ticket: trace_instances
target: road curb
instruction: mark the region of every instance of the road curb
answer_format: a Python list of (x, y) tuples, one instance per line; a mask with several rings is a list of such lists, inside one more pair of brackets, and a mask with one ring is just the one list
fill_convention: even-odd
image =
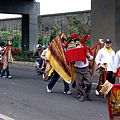
[(25, 62), (19, 61), (15, 61), (11, 64), (23, 66), (29, 66), (34, 67), (35, 65), (35, 63), (33, 62)]
[[(19, 61), (15, 61), (11, 64), (22, 66), (26, 66), (35, 67), (35, 62), (25, 62)], [(96, 70), (94, 74), (99, 74)]]

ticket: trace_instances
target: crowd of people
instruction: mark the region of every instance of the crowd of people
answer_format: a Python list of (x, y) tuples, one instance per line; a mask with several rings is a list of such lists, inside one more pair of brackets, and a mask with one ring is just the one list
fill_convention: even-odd
[[(54, 86), (60, 77), (63, 79), (64, 86), (64, 90), (63, 93), (66, 94), (71, 95), (72, 93), (69, 86), (71, 82), (74, 88), (76, 88), (77, 93), (77, 97), (79, 101), (84, 102), (82, 101), (87, 100), (91, 101), (92, 100), (90, 94), (92, 86), (91, 74), (90, 71), (89, 66), (89, 62), (92, 61), (94, 59), (96, 64), (98, 66), (98, 70), (99, 69), (103, 68), (103, 64), (107, 64), (106, 73), (106, 78), (104, 73), (102, 76), (102, 84), (104, 84), (105, 80), (108, 80), (110, 83), (115, 84), (115, 81), (116, 75), (118, 71), (120, 63), (120, 50), (115, 53), (115, 52), (112, 48), (112, 40), (108, 38), (104, 40), (104, 44), (102, 48), (99, 49), (97, 55), (96, 53), (95, 59), (93, 58), (93, 55), (88, 47), (85, 43), (86, 39), (84, 38), (80, 38), (77, 34), (73, 33), (70, 37), (70, 40), (66, 40), (68, 39), (62, 34), (58, 35), (55, 39), (53, 39), (51, 43), (49, 43), (48, 47), (42, 52), (40, 57), (46, 62), (46, 67), (49, 63), (51, 67), (50, 72), (52, 69), (52, 73), (49, 82), (46, 87), (46, 91), (49, 93), (51, 93)], [(74, 80), (71, 79), (72, 77), (71, 69), (69, 63), (66, 62), (66, 52), (68, 49), (70, 50), (70, 43), (75, 47), (71, 47), (72, 48), (76, 49), (79, 48), (84, 48), (84, 61), (83, 59), (77, 60), (72, 62), (74, 67), (72, 72), (74, 72), (75, 78)], [(96, 95), (100, 95), (99, 94), (98, 85), (95, 91)], [(72, 41), (76, 42), (77, 43), (73, 45)]]
[[(85, 41), (89, 39), (90, 35), (89, 37), (80, 38), (76, 33), (74, 33), (70, 35), (70, 39), (68, 40), (66, 36), (64, 34), (60, 34), (49, 43), (47, 47), (43, 49), (42, 45), (38, 44), (37, 47), (36, 45), (37, 49), (34, 53), (33, 56), (39, 64), (39, 67), (42, 72), (43, 76), (43, 79), (48, 77), (49, 82), (46, 87), (46, 92), (51, 93), (53, 88), (60, 77), (63, 79), (64, 90), (63, 91), (64, 94), (71, 95), (72, 93), (69, 86), (71, 82), (73, 87), (75, 88), (77, 93), (77, 97), (80, 102), (84, 102), (82, 101), (87, 100), (91, 101), (92, 100), (90, 94), (92, 86), (92, 81), (91, 77), (90, 66), (89, 68), (90, 61), (94, 61), (98, 67), (99, 71), (102, 67), (106, 72), (106, 75), (102, 73), (102, 77), (101, 84), (103, 85), (106, 79), (107, 80), (111, 83), (115, 85), (115, 79), (119, 70), (120, 64), (120, 50), (115, 53), (115, 52), (112, 48), (112, 40), (108, 38), (104, 40), (104, 46), (100, 48), (95, 57), (88, 47), (85, 42)], [(11, 44), (5, 45), (5, 43), (4, 42), (0, 42), (0, 74), (2, 78), (3, 78), (7, 77), (8, 79), (12, 78), (9, 71), (9, 59), (10, 55), (9, 52), (11, 52), (10, 45)], [(99, 83), (95, 91), (96, 95), (100, 95)], [(106, 64), (106, 68), (103, 67), (103, 64)]]

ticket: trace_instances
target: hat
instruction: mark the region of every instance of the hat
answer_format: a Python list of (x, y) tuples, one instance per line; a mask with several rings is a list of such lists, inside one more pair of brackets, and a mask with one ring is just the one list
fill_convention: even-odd
[(36, 47), (36, 48), (41, 47), (43, 46), (41, 44), (37, 44)]
[(108, 43), (106, 42), (111, 43), (112, 42), (110, 38), (109, 40), (108, 38), (103, 42)]

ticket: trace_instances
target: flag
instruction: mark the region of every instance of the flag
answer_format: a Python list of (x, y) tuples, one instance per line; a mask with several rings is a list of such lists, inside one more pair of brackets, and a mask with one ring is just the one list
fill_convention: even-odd
[(91, 75), (91, 79), (93, 79), (94, 75), (95, 68), (96, 64), (95, 63), (95, 59), (99, 49), (101, 49), (101, 42), (99, 42), (90, 49), (89, 50), (91, 55), (93, 55), (93, 60), (89, 61), (89, 67)]

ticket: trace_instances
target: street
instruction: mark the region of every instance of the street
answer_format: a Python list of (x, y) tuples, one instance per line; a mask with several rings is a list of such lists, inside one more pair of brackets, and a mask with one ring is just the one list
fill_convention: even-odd
[[(58, 81), (52, 90), (53, 93), (47, 93), (46, 90), (46, 86), (48, 82), (43, 80), (41, 75), (37, 75), (36, 71), (35, 71), (34, 67), (22, 66), (11, 64), (10, 67), (10, 71), (12, 78), (13, 79), (1, 78), (0, 79), (0, 114), (7, 116), (8, 117), (12, 119), (9, 119), (4, 119), (5, 120), (10, 120), (14, 119), (15, 120), (109, 120), (107, 104), (107, 97), (106, 99), (102, 96), (100, 97), (96, 96), (94, 91), (95, 91), (98, 76), (96, 74), (93, 81), (92, 89), (91, 93), (92, 101), (89, 101), (85, 100), (84, 102), (80, 102), (77, 98), (76, 89), (71, 87), (71, 84), (70, 87), (71, 92), (72, 90), (72, 95), (67, 95), (63, 94), (63, 83), (61, 79)], [(0, 118), (3, 119), (0, 115)]]

